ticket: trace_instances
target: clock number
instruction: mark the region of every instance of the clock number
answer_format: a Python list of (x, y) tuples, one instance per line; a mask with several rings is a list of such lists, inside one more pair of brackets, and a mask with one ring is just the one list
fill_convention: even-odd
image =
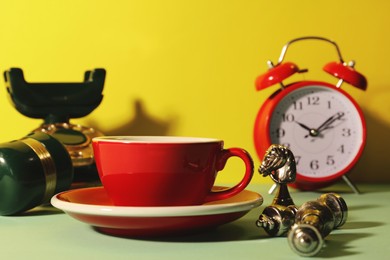
[(342, 145), (336, 150), (343, 154), (344, 152), (344, 145)]
[(294, 110), (302, 110), (303, 108), (303, 103), (301, 101), (297, 102), (298, 101), (293, 101), (293, 106)]
[(318, 170), (319, 168), (319, 164), (318, 160), (312, 160), (310, 163), (310, 168), (313, 170)]
[(300, 165), (299, 164), (301, 157), (302, 156), (295, 156), (295, 159), (296, 165)]
[(342, 136), (347, 137), (351, 136), (351, 129), (347, 128), (343, 128), (342, 131)]
[(319, 100), (321, 99), (317, 96), (310, 96), (306, 99), (308, 99), (308, 105), (319, 105)]
[(335, 164), (334, 157), (335, 156), (327, 156), (326, 164), (329, 165), (334, 165)]
[(282, 120), (285, 122), (293, 122), (295, 119), (293, 114), (289, 113), (290, 114), (283, 114), (282, 116)]
[(275, 133), (277, 138), (280, 138), (285, 136), (285, 130), (281, 128), (277, 128), (279, 129), (276, 129)]
[(331, 107), (331, 101), (329, 101), (327, 102), (328, 106), (328, 109), (331, 109), (332, 105)]

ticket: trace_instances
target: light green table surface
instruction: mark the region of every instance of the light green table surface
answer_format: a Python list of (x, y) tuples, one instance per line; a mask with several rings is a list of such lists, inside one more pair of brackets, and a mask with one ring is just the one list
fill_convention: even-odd
[[(0, 255), (1, 259), (147, 259), (203, 259), (297, 259), (303, 258), (294, 254), (289, 247), (285, 237), (275, 238), (270, 238), (263, 230), (256, 227), (255, 222), (264, 207), (271, 203), (273, 195), (266, 194), (270, 185), (252, 185), (247, 188), (262, 194), (264, 198), (264, 204), (260, 207), (251, 211), (244, 217), (231, 223), (223, 225), (209, 232), (190, 236), (170, 237), (148, 240), (122, 238), (105, 235), (97, 232), (88, 225), (78, 221), (53, 208), (34, 210), (21, 216), (7, 217), (0, 217), (0, 230), (1, 234)], [(349, 208), (349, 215), (346, 224), (339, 229), (332, 232), (326, 239), (326, 247), (316, 258), (353, 259), (387, 259), (390, 252), (390, 185), (357, 185), (363, 194), (359, 195), (353, 193), (346, 187), (342, 185), (333, 187), (320, 192), (302, 192), (291, 189), (291, 194), (296, 204), (300, 205), (306, 201), (316, 199), (321, 193), (331, 191), (338, 192), (346, 201)]]

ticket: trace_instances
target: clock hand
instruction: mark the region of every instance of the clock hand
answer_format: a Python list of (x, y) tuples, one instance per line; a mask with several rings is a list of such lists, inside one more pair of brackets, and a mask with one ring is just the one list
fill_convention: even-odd
[(330, 125), (334, 122), (334, 121), (339, 120), (344, 116), (344, 113), (342, 112), (338, 112), (338, 113), (334, 115), (324, 122), (321, 126), (317, 128), (318, 133), (322, 132), (324, 130), (329, 129), (334, 127)]
[(309, 131), (313, 130), (312, 129), (304, 124), (296, 121), (295, 122), (303, 128)]
[(334, 127), (330, 125), (335, 121), (341, 119), (344, 115), (344, 113), (343, 112), (339, 112), (334, 115), (330, 117), (324, 122), (316, 129), (307, 129), (309, 130), (309, 134), (304, 136), (306, 138), (310, 136), (315, 137), (319, 136), (322, 131), (333, 128)]
[(317, 129), (318, 130), (320, 130), (333, 122), (339, 115), (339, 113), (335, 113), (337, 114), (333, 115), (323, 122)]
[(295, 121), (298, 125), (305, 129), (309, 131), (309, 134), (305, 135), (304, 138), (308, 138), (310, 136), (316, 136), (318, 135), (317, 130), (309, 127), (302, 123)]

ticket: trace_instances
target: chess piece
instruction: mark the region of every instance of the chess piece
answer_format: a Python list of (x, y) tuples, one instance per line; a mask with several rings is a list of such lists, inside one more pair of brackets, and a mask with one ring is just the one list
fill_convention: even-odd
[(281, 236), (285, 235), (293, 224), (294, 224), (295, 216), (297, 209), (292, 199), (288, 190), (287, 184), (295, 181), (296, 167), (293, 153), (286, 147), (281, 145), (271, 145), (267, 150), (261, 165), (259, 168), (259, 173), (264, 176), (270, 176), (273, 181), (277, 184), (279, 188), (271, 205), (267, 206), (263, 211), (256, 223), (257, 227), (261, 227), (271, 236)]
[(278, 237), (286, 235), (291, 226), (294, 224), (295, 214), (297, 210), (294, 205), (287, 206), (277, 205), (268, 205), (263, 211), (256, 223), (257, 227), (262, 227), (267, 233), (269, 235), (273, 237)]
[(295, 222), (288, 234), (288, 241), (290, 246), (293, 251), (302, 256), (313, 256), (319, 253), (324, 244), (324, 239), (332, 230), (342, 226), (346, 222), (348, 210), (347, 206), (343, 198), (333, 192), (321, 195), (316, 201), (310, 201), (303, 204), (296, 213)]

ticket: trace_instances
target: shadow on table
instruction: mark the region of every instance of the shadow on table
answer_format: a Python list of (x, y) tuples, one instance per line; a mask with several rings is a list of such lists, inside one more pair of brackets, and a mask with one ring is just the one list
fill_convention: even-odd
[[(132, 239), (149, 241), (162, 242), (179, 242), (183, 243), (200, 242), (215, 242), (238, 241), (243, 241), (261, 239), (265, 239), (270, 238), (264, 231), (264, 230), (257, 227), (253, 221), (248, 221), (242, 220), (236, 223), (231, 223), (223, 225), (216, 227), (205, 229), (200, 229), (193, 231), (187, 231), (182, 234), (166, 235), (139, 237), (121, 237), (127, 239)], [(97, 232), (101, 233), (98, 228), (94, 228)]]
[[(373, 236), (373, 234), (367, 233), (342, 233), (332, 232), (329, 236), (325, 238), (325, 248), (319, 253), (318, 257), (328, 258), (341, 256), (354, 255), (361, 252), (354, 250), (354, 247), (348, 246), (352, 241), (368, 237)], [(379, 227), (385, 224), (380, 222), (360, 221), (356, 221), (354, 222), (348, 222), (343, 225), (342, 229), (346, 231), (349, 230), (355, 230), (364, 228), (368, 228)]]
[(357, 229), (368, 228), (377, 227), (385, 225), (385, 223), (369, 221), (352, 221), (354, 222), (349, 222), (345, 223), (343, 227), (342, 228), (343, 230), (352, 229)]
[(241, 221), (236, 223), (232, 223), (206, 230), (202, 230), (198, 232), (186, 235), (177, 236), (169, 237), (155, 238), (154, 241), (167, 242), (215, 242), (238, 241), (244, 241), (248, 240), (265, 239), (270, 237), (264, 232), (264, 230), (257, 227), (256, 226), (253, 221)]
[(354, 255), (361, 253), (353, 248), (355, 247), (348, 246), (352, 241), (368, 237), (374, 234), (365, 233), (335, 234), (333, 233), (327, 237), (325, 241), (325, 246), (321, 252), (316, 256), (323, 258), (329, 258)]
[(12, 215), (12, 217), (25, 217), (40, 216), (49, 215), (64, 214), (64, 212), (62, 211), (49, 205), (47, 206), (39, 206), (25, 212), (20, 213), (16, 215)]

